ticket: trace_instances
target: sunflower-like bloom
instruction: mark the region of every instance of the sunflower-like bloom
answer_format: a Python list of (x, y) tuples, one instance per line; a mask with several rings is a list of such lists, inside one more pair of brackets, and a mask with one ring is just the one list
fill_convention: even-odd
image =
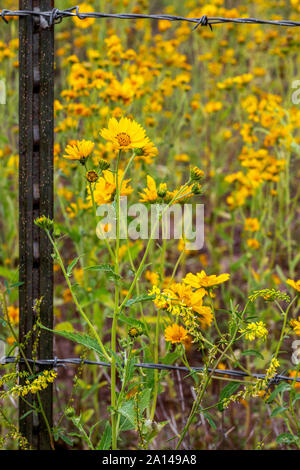
[(100, 133), (103, 138), (107, 140), (112, 142), (115, 149), (119, 150), (123, 150), (127, 151), (131, 149), (141, 149), (147, 146), (150, 142), (146, 135), (146, 131), (138, 123), (127, 118), (121, 118), (119, 122), (116, 118), (111, 118), (108, 123), (108, 128), (102, 129)]
[(290, 323), (291, 323), (291, 327), (292, 326), (295, 333), (300, 336), (300, 317), (299, 315), (298, 320), (293, 319)]
[(158, 198), (157, 187), (154, 179), (149, 175), (147, 175), (147, 186), (143, 191), (143, 193), (139, 193), (141, 197), (140, 202), (156, 202)]
[(85, 161), (93, 151), (95, 144), (90, 141), (83, 140), (79, 141), (75, 141), (66, 146), (65, 153), (64, 158), (71, 160), (77, 160), (83, 163), (85, 162)]
[[(95, 185), (94, 190), (94, 198), (97, 205), (107, 204), (113, 201), (116, 191), (116, 175), (109, 170), (103, 171), (103, 176), (98, 179)], [(122, 183), (120, 190), (120, 196), (126, 196), (132, 193), (133, 190), (132, 187), (128, 186), (130, 179), (125, 179)], [(118, 184), (120, 185), (123, 175), (123, 171), (119, 169), (118, 176)], [(90, 189), (88, 186), (88, 192), (90, 196)]]
[(289, 279), (285, 282), (292, 287), (297, 291), (300, 292), (300, 280), (296, 281)]
[[(191, 287), (182, 283), (174, 283), (168, 288), (164, 292), (168, 293), (171, 298), (173, 303), (183, 305), (187, 307), (193, 312), (196, 312), (198, 320), (202, 328), (205, 329), (210, 326), (213, 320), (212, 312), (210, 307), (203, 305), (203, 299), (207, 292), (203, 288), (193, 291)], [(189, 325), (189, 315), (185, 315), (185, 318)], [(188, 314), (188, 311), (184, 313)]]
[(226, 273), (222, 274), (218, 276), (214, 275), (208, 276), (203, 269), (201, 272), (195, 275), (191, 273), (187, 274), (183, 281), (190, 286), (199, 289), (203, 287), (211, 287), (222, 283), (226, 281), (230, 278), (230, 275)]
[(149, 164), (153, 163), (153, 158), (157, 156), (158, 154), (158, 150), (153, 143), (149, 140), (147, 144), (136, 152), (136, 161), (143, 161), (147, 164)]
[(182, 327), (176, 324), (173, 324), (165, 329), (165, 340), (172, 343), (173, 344), (178, 343), (182, 343), (186, 340), (188, 336), (188, 332)]

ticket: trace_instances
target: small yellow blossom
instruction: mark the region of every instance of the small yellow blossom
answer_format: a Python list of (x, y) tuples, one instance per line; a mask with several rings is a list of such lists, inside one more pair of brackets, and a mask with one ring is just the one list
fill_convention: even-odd
[(257, 218), (248, 218), (245, 220), (244, 229), (246, 231), (255, 232), (259, 230), (260, 226), (260, 224)]
[(188, 337), (188, 332), (183, 327), (176, 324), (173, 324), (165, 329), (165, 339), (167, 342), (171, 342), (173, 344), (178, 343), (182, 343), (186, 341)]
[(261, 339), (265, 339), (266, 338), (268, 334), (268, 330), (265, 328), (265, 324), (261, 321), (259, 322), (252, 322), (247, 325), (245, 329), (239, 329), (240, 333), (244, 333), (247, 340), (252, 341), (256, 339), (257, 338)]

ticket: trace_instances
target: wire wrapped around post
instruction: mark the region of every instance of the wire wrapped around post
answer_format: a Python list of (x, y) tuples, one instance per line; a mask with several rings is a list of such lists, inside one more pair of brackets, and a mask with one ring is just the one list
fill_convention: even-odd
[[(34, 219), (44, 214), (53, 219), (53, 124), (54, 82), (54, 28), (42, 22), (42, 16), (20, 16), (19, 25), (20, 51), (19, 61), (20, 65), (19, 98), (19, 222), (20, 284), (19, 293), (20, 315), (20, 342), (27, 357), (42, 359), (53, 355), (53, 342), (52, 335), (44, 329), (38, 338), (34, 327), (38, 315), (43, 324), (51, 328), (53, 324), (53, 271), (52, 250), (46, 235), (34, 224)], [(19, 415), (19, 429), (34, 449), (45, 450), (50, 448), (49, 430), (52, 426), (52, 387), (48, 387), (40, 396), (40, 403), (34, 403), (39, 409), (43, 408), (42, 416), (31, 411), (30, 405), (20, 398)], [(19, 0), (19, 7), (23, 10), (45, 11), (54, 7), (54, 0)], [(39, 313), (35, 307), (35, 303), (42, 298)], [(26, 365), (20, 361), (20, 370), (27, 370)], [(44, 365), (39, 365), (35, 372), (45, 369)], [(28, 397), (27, 402), (33, 401), (33, 397)]]

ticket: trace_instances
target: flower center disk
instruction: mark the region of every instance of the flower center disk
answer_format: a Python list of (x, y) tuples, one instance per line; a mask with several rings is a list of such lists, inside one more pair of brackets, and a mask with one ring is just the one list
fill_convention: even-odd
[(120, 146), (125, 147), (130, 145), (131, 143), (131, 139), (129, 135), (123, 132), (124, 133), (120, 133), (117, 135), (117, 139)]

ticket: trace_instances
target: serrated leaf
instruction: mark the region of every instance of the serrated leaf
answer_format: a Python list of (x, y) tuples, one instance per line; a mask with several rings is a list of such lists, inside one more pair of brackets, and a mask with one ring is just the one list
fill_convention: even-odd
[(125, 307), (129, 307), (136, 303), (144, 302), (154, 300), (156, 296), (154, 295), (149, 295), (151, 296), (144, 294), (146, 295), (143, 295), (130, 299), (125, 303)]
[(135, 420), (136, 414), (135, 410), (134, 403), (133, 401), (127, 401), (129, 402), (125, 402), (118, 410), (118, 412), (128, 420), (133, 427), (134, 430), (135, 428)]
[(105, 264), (96, 265), (85, 268), (85, 269), (89, 271), (106, 272), (110, 278), (117, 280), (121, 279), (121, 276), (115, 273), (112, 266), (109, 264), (105, 263)]
[(69, 322), (61, 322), (56, 325), (54, 329), (56, 332), (60, 331), (73, 332), (75, 331), (73, 325)]
[(144, 325), (142, 321), (129, 317), (124, 316), (126, 315), (121, 314), (120, 313), (118, 317), (120, 321), (130, 326), (134, 326), (139, 327), (143, 329), (144, 329)]
[(141, 397), (139, 401), (139, 409), (141, 413), (149, 406), (151, 395), (151, 389), (147, 389), (142, 391)]
[(102, 359), (103, 357), (103, 353), (96, 339), (93, 338), (86, 334), (83, 334), (78, 332), (74, 330), (74, 332), (64, 331), (65, 330), (61, 331), (52, 330), (46, 327), (41, 324), (39, 324), (42, 329), (46, 330), (59, 335), (74, 342), (78, 344), (80, 344), (88, 348), (97, 352)]

